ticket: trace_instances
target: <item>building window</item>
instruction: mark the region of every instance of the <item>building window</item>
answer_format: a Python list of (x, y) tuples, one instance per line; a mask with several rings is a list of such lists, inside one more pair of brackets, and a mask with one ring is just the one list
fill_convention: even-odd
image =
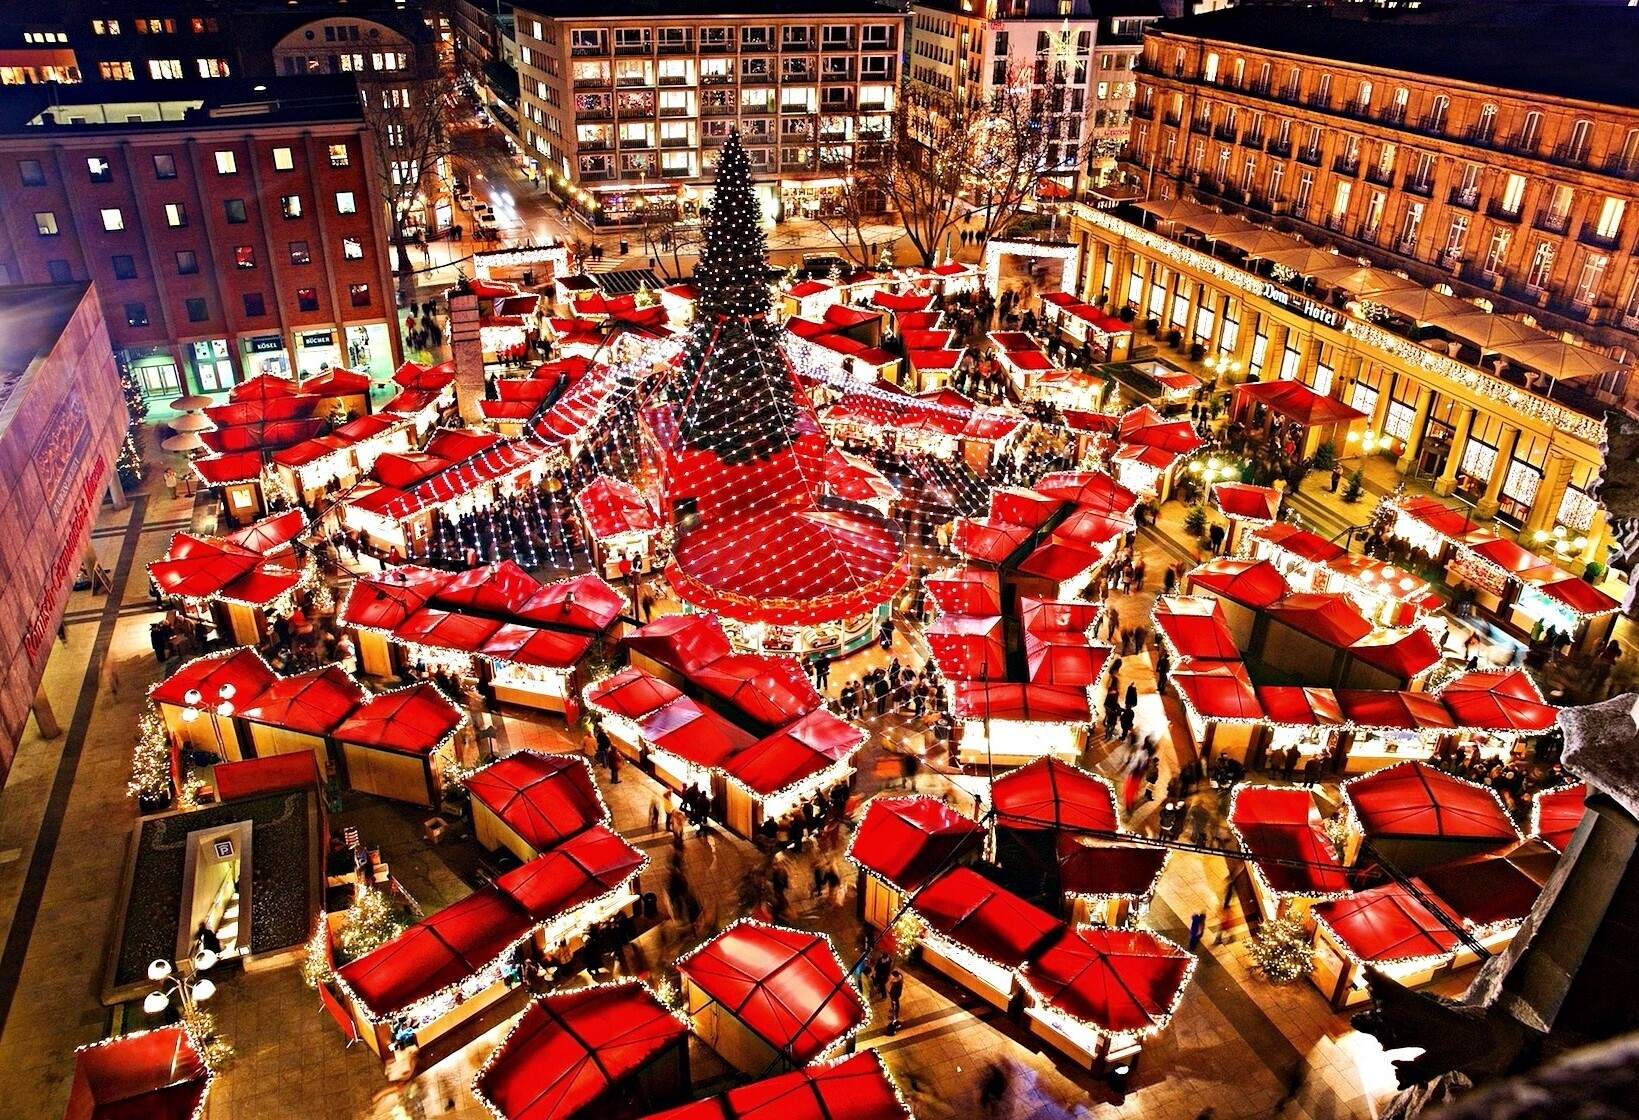
[(1533, 251), (1532, 259), (1526, 278), (1526, 286), (1533, 290), (1540, 290), (1546, 287), (1550, 279), (1556, 253), (1554, 242), (1540, 241)]
[(1511, 241), (1511, 230), (1498, 228), (1493, 233), (1482, 266), (1483, 273), (1488, 276), (1494, 276), (1502, 269)]
[(100, 214), (103, 227), (107, 232), (116, 232), (124, 229), (123, 211), (118, 207), (102, 208)]
[(304, 287), (297, 290), (297, 301), (299, 310), (305, 312), (315, 312), (319, 310), (319, 300), (316, 287)]
[(240, 269), (252, 269), (256, 267), (254, 247), (247, 245), (235, 246), (234, 253), (234, 262), (236, 267)]
[(175, 255), (178, 275), (191, 275), (200, 272), (196, 252), (189, 250), (179, 250)]
[(163, 207), (167, 226), (174, 228), (186, 227), (187, 223), (187, 217), (184, 205), (180, 203), (168, 203)]
[(288, 171), (293, 169), (294, 165), (292, 149), (288, 147), (283, 146), (272, 149), (274, 169), (280, 171)]
[(1588, 307), (1594, 303), (1602, 287), (1609, 261), (1607, 257), (1601, 254), (1590, 254), (1585, 260), (1572, 296), (1573, 303), (1580, 307)]
[(127, 325), (131, 327), (145, 327), (149, 325), (149, 320), (145, 304), (141, 302), (125, 302), (124, 309)]
[(201, 322), (209, 319), (206, 299), (195, 297), (184, 300), (188, 322)]
[(349, 260), (357, 260), (363, 258), (362, 246), (358, 238), (345, 235), (342, 239), (343, 258)]
[(38, 160), (26, 159), (18, 161), (20, 181), (22, 186), (45, 186), (45, 178), (42, 165)]
[(170, 154), (155, 154), (152, 158), (156, 180), (170, 180), (177, 178), (177, 171), (174, 157)]
[(199, 77), (207, 79), (212, 78), (221, 78), (230, 76), (230, 67), (226, 59), (216, 58), (198, 58), (197, 63)]
[(37, 232), (40, 236), (45, 237), (57, 236), (60, 232), (55, 213), (50, 211), (43, 211), (34, 213)]
[(306, 265), (310, 263), (310, 255), (308, 243), (304, 240), (289, 242), (289, 260), (292, 265)]
[(53, 259), (47, 261), (48, 276), (53, 283), (66, 283), (72, 280), (72, 271), (68, 261), (61, 259)]
[(1518, 215), (1522, 206), (1526, 182), (1522, 175), (1510, 173), (1506, 178), (1498, 203), (1499, 212), (1509, 215)]
[(367, 308), (371, 304), (369, 284), (363, 283), (349, 283), (348, 289), (351, 306), (355, 308)]
[(293, 219), (300, 218), (302, 214), (302, 206), (300, 196), (292, 194), (280, 197), (281, 212), (286, 219)]
[(147, 64), (150, 78), (158, 80), (172, 80), (181, 79), (184, 73), (180, 59), (150, 59)]
[(216, 168), (219, 175), (228, 175), (235, 174), (237, 169), (235, 152), (227, 150), (219, 150), (214, 153)]
[(231, 224), (241, 224), (247, 222), (247, 213), (245, 204), (242, 199), (228, 199), (223, 202), (226, 221)]
[(347, 147), (345, 143), (335, 143), (328, 146), (328, 156), (330, 165), (334, 168), (348, 167), (350, 161)]
[(1611, 241), (1618, 239), (1625, 211), (1626, 201), (1620, 198), (1607, 196), (1602, 201), (1596, 222), (1594, 232), (1599, 238)]
[(133, 256), (126, 254), (118, 254), (111, 257), (111, 261), (114, 274), (117, 279), (127, 280), (138, 278)]
[(252, 318), (264, 316), (266, 312), (265, 301), (263, 294), (259, 292), (255, 293), (243, 293), (242, 300), (245, 315)]
[(354, 193), (350, 191), (340, 191), (335, 194), (337, 214), (347, 215), (356, 213), (356, 204)]
[(132, 62), (128, 61), (98, 62), (98, 71), (100, 79), (112, 81), (134, 80), (135, 72)]
[(86, 159), (90, 181), (94, 183), (106, 183), (112, 181), (112, 171), (110, 163), (106, 158), (93, 156)]

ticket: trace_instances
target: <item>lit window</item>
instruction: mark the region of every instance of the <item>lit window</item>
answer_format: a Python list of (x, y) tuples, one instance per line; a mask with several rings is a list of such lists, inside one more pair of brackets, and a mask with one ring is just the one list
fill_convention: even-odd
[(347, 236), (342, 238), (343, 255), (344, 259), (355, 260), (364, 258), (360, 240), (354, 237)]
[(234, 259), (236, 267), (240, 269), (252, 269), (256, 267), (254, 246), (242, 245), (234, 248)]
[(155, 173), (155, 178), (161, 180), (175, 179), (177, 175), (175, 159), (171, 154), (156, 154), (152, 157)]
[(184, 205), (179, 203), (169, 203), (164, 206), (166, 225), (175, 228), (187, 226), (187, 217)]
[(111, 232), (124, 230), (123, 212), (119, 207), (101, 209), (100, 213), (103, 226), (105, 230)]
[(306, 265), (310, 263), (310, 252), (306, 240), (289, 242), (289, 260), (292, 265)]
[(231, 75), (228, 60), (219, 58), (199, 58), (197, 62), (199, 77), (208, 79), (227, 77)]
[(347, 167), (350, 161), (347, 147), (345, 143), (335, 143), (328, 146), (329, 163), (333, 167)]
[(132, 62), (126, 61), (98, 62), (99, 77), (105, 80), (135, 80), (135, 73)]
[(36, 224), (37, 231), (40, 236), (56, 236), (60, 232), (54, 212), (45, 211), (43, 212), (36, 212), (34, 216)]
[(344, 215), (357, 213), (354, 193), (350, 191), (343, 191), (335, 193), (337, 212)]
[(1620, 198), (1607, 196), (1602, 200), (1595, 227), (1595, 234), (1603, 239), (1614, 240), (1619, 235), (1625, 211), (1626, 201)]
[(275, 170), (284, 171), (292, 170), (294, 166), (292, 151), (290, 147), (274, 147), (273, 152), (273, 162)]
[(105, 183), (112, 181), (112, 170), (109, 161), (102, 157), (88, 157), (86, 162), (91, 183)]
[(174, 80), (183, 78), (183, 69), (180, 59), (149, 59), (148, 63), (149, 77), (153, 79), (167, 79)]
[(370, 307), (370, 292), (369, 285), (364, 283), (353, 283), (348, 285), (349, 294), (351, 305), (356, 308)]
[(237, 170), (235, 152), (222, 150), (215, 152), (215, 163), (219, 175), (226, 175), (235, 174)]
[(302, 216), (302, 206), (300, 196), (292, 194), (281, 197), (281, 212), (286, 219), (294, 219)]

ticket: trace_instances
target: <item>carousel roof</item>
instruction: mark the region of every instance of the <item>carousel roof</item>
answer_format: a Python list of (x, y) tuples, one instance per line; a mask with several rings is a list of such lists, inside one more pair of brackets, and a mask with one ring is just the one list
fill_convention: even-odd
[(1418, 838), (1480, 840), (1511, 843), (1520, 839), (1517, 831), (1496, 796), (1489, 789), (1444, 773), (1418, 761), (1408, 761), (1348, 781), (1342, 786), (1343, 797), (1370, 838)]
[(688, 1027), (657, 1000), (645, 983), (624, 983), (553, 994), (533, 1002), (474, 1080), (474, 1095), (492, 1112), (509, 1120), (569, 1120), (595, 1104), (609, 1102), (612, 1094), (650, 1061), (685, 1038)]
[(477, 771), (466, 782), (469, 793), (498, 817), (530, 847), (540, 852), (607, 818), (607, 812), (595, 788), (589, 763), (576, 755), (547, 755), (523, 750)]
[(867, 1021), (867, 1009), (846, 977), (828, 936), (742, 919), (677, 962), (678, 971), (698, 990), (733, 1014), (746, 1028), (794, 1063), (807, 1063), (820, 1055)]
[(1317, 897), (1337, 895), (1350, 890), (1349, 878), (1324, 830), (1310, 790), (1304, 789), (1253, 786), (1240, 787), (1234, 795), (1230, 823), (1273, 893), (1280, 896)]
[(372, 696), (333, 731), (333, 737), (341, 741), (416, 755), (426, 755), (441, 744), (461, 723), (465, 717), (434, 685), (422, 683)]
[(954, 862), (961, 851), (979, 849), (984, 831), (978, 822), (953, 810), (940, 799), (920, 795), (899, 797), (879, 796), (869, 801), (864, 818), (854, 834), (847, 855), (859, 866), (876, 874), (902, 890), (915, 891)]
[(1038, 1004), (1098, 1031), (1112, 1033), (1144, 1033), (1165, 1028), (1193, 970), (1196, 958), (1171, 941), (1147, 931), (1087, 927), (1066, 929), (1019, 971), (1021, 981)]
[(1075, 831), (1114, 832), (1119, 830), (1113, 789), (1106, 779), (1053, 758), (1042, 758), (992, 781), (991, 798), (999, 826), (1026, 830), (1055, 829)]
[(1016, 968), (1040, 951), (1041, 947), (1066, 927), (1064, 923), (966, 867), (957, 867), (944, 872), (920, 890), (911, 904), (915, 912), (936, 934), (1006, 968)]
[(723, 1095), (694, 1102), (651, 1116), (648, 1120), (910, 1120), (910, 1114), (889, 1078), (876, 1051), (869, 1049), (832, 1064), (814, 1065), (737, 1088)]

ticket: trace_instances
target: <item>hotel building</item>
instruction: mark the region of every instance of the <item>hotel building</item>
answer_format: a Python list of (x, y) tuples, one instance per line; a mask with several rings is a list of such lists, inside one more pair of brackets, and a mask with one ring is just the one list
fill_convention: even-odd
[[(1635, 402), (1630, 361), (1639, 348), (1639, 219), (1639, 100), (1624, 45), (1634, 38), (1597, 8), (1512, 13), (1528, 26), (1443, 23), (1439, 15), (1365, 19), (1333, 9), (1233, 10), (1160, 24), (1145, 41), (1132, 132), (1133, 171), (1145, 201), (1116, 213), (1082, 212), (1077, 218), (1084, 295), (1134, 314), (1261, 379), (1296, 378), (1361, 410), (1400, 470), (1473, 502), (1479, 516), (1497, 516), (1534, 542), (1560, 525), (1588, 560), (1604, 560), (1605, 525), (1587, 491), (1600, 466), (1604, 411)], [(1306, 273), (1277, 267), (1215, 238), (1213, 226), (1249, 223), (1340, 253), (1338, 263), (1372, 262), (1393, 285), (1406, 277), (1431, 294), (1425, 311), (1391, 318), (1365, 293), (1354, 300), (1322, 299)], [(1519, 359), (1502, 360), (1485, 334), (1541, 340)], [(1179, 198), (1220, 212), (1207, 220), (1165, 220)]]
[(758, 0), (691, 6), (693, 13), (653, 0), (611, 6), (578, 0), (518, 6), (515, 11), (524, 147), (541, 172), (591, 220), (607, 225), (637, 224), (653, 212), (691, 214), (714, 170), (716, 155), (732, 129), (739, 128), (770, 220), (815, 213), (833, 201), (857, 139), (886, 135), (897, 92), (905, 16), (869, 0), (807, 0), (790, 6)]

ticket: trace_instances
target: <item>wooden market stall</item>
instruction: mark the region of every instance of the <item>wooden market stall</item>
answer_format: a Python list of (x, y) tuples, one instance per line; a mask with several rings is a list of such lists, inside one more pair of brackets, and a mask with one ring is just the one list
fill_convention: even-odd
[(468, 723), (467, 716), (431, 684), (422, 683), (372, 696), (331, 733), (338, 748), (348, 788), (419, 805), (436, 806), (441, 799), (444, 768), (455, 759), (455, 742)]
[(606, 822), (610, 815), (597, 790), (589, 762), (578, 755), (550, 755), (524, 750), (475, 771), (465, 782), (470, 795), (475, 838), (488, 850), (508, 849), (520, 860), (527, 861), (595, 823)]
[(867, 805), (865, 814), (850, 843), (847, 856), (857, 869), (856, 909), (862, 921), (879, 931), (890, 929), (909, 896), (949, 867), (972, 862), (982, 854), (984, 830), (978, 822), (953, 810), (940, 799), (920, 795), (894, 796), (876, 795)]
[(1355, 864), (1367, 843), (1376, 854), (1411, 874), (1427, 866), (1517, 843), (1522, 838), (1499, 798), (1490, 788), (1444, 773), (1421, 761), (1408, 761), (1346, 781), (1341, 788), (1348, 819), (1348, 832), (1343, 854), (1345, 863)]
[(830, 1064), (820, 1063), (759, 1080), (724, 1093), (653, 1115), (649, 1120), (911, 1120), (910, 1110), (887, 1072), (877, 1050), (868, 1050)]
[(1307, 921), (1309, 909), (1316, 903), (1344, 897), (1351, 889), (1346, 871), (1325, 832), (1310, 789), (1249, 785), (1236, 787), (1231, 799), (1229, 826), (1242, 847), (1248, 853), (1255, 896), (1264, 920), (1291, 916)]
[(1065, 924), (967, 867), (956, 867), (943, 872), (916, 893), (911, 909), (924, 927), (921, 959), (980, 998), (1001, 1010), (1012, 1011), (1020, 995), (1017, 970), (1066, 928)]

